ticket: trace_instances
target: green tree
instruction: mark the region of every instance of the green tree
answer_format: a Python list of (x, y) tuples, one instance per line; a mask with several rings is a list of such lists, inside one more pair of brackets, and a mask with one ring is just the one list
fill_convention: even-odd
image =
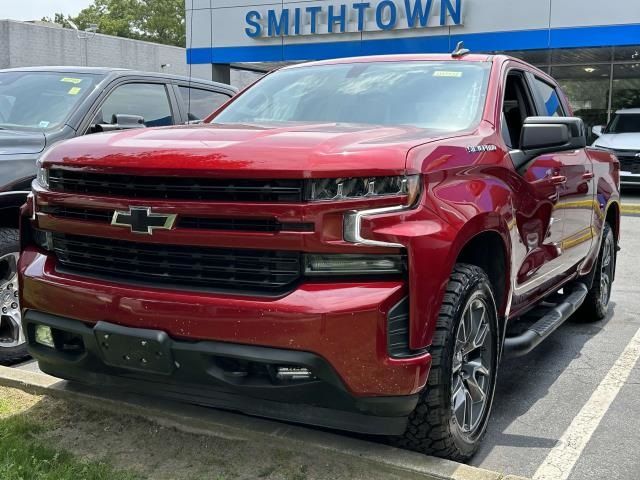
[[(80, 11), (77, 16), (64, 18), (63, 14), (56, 14), (53, 22), (68, 26), (67, 19), (71, 19), (82, 30), (86, 29), (92, 24), (97, 24), (99, 33), (185, 47), (185, 17), (184, 0), (94, 0), (90, 6)], [(46, 22), (52, 19), (45, 18)]]

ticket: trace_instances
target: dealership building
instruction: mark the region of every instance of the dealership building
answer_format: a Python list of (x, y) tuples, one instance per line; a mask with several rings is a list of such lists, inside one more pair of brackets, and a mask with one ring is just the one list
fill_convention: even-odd
[(187, 61), (195, 75), (229, 82), (232, 66), (260, 71), (291, 62), (363, 55), (432, 52), (451, 52), (460, 40), (473, 52), (501, 52), (521, 58), (548, 72), (558, 80), (569, 96), (575, 112), (590, 125), (605, 124), (614, 110), (640, 106), (640, 0), (613, 0), (607, 3), (600, 0), (372, 0), (366, 1), (292, 0), (186, 0), (187, 40)]

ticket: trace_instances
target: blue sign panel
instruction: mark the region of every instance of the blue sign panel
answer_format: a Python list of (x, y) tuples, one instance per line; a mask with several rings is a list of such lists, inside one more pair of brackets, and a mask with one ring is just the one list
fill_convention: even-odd
[[(245, 34), (251, 38), (289, 36), (302, 35), (302, 25), (309, 25), (309, 34), (317, 34), (321, 25), (325, 27), (325, 31), (329, 34), (370, 31), (386, 31), (399, 28), (408, 29), (462, 24), (462, 0), (380, 0), (376, 2), (360, 2), (337, 5), (312, 5), (305, 7), (270, 9), (265, 13), (255, 10), (247, 11), (245, 19), (246, 23)], [(437, 1), (440, 7), (438, 25), (428, 25)], [(367, 14), (373, 14), (375, 18), (374, 26), (367, 25)], [(348, 29), (350, 19), (355, 19), (355, 28)], [(447, 23), (448, 15), (451, 20)]]

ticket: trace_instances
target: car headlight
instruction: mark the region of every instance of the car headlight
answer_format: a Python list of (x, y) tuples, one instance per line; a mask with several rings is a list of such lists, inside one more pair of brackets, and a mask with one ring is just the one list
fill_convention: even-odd
[(405, 196), (404, 205), (412, 205), (419, 194), (420, 184), (418, 174), (409, 176), (397, 176), (348, 178), (314, 179), (309, 182), (307, 190), (307, 201), (327, 201), (346, 200), (362, 198), (388, 196)]
[(406, 273), (406, 256), (397, 254), (391, 255), (365, 254), (304, 254), (304, 261), (305, 275), (321, 277), (328, 276), (347, 276), (370, 275), (396, 275)]
[(49, 171), (48, 169), (43, 167), (40, 163), (38, 163), (37, 168), (36, 180), (39, 185), (45, 188), (49, 188)]

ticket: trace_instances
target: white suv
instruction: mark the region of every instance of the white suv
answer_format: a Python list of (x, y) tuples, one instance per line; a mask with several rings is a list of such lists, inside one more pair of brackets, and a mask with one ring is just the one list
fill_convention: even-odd
[(640, 186), (640, 108), (617, 110), (614, 116), (606, 127), (600, 126), (593, 126), (592, 133), (598, 137), (592, 146), (598, 147), (612, 151), (619, 159), (621, 166), (621, 184)]

